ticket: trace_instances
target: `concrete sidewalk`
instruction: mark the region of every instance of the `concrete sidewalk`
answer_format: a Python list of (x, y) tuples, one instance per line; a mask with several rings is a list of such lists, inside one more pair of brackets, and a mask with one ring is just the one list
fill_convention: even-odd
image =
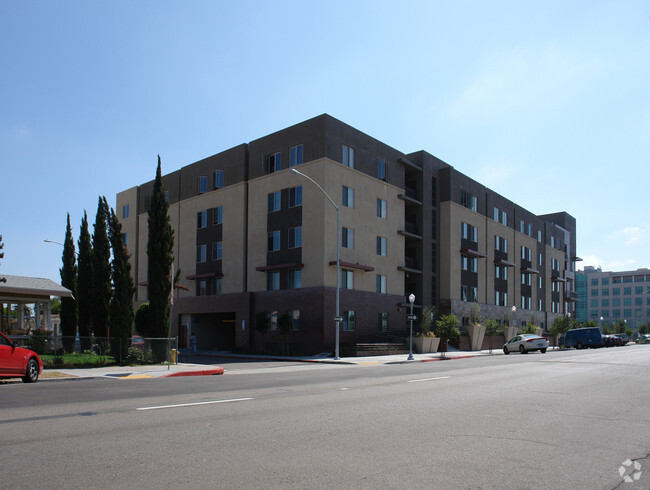
[[(403, 364), (417, 362), (431, 362), (470, 358), (480, 356), (503, 355), (503, 351), (497, 348), (491, 351), (487, 350), (477, 351), (461, 351), (453, 350), (445, 353), (444, 358), (442, 353), (413, 354), (413, 360), (408, 360), (409, 354), (401, 354), (359, 357), (343, 357), (337, 360), (326, 354), (316, 356), (298, 357), (257, 355), (249, 354), (236, 354), (229, 352), (200, 350), (195, 353), (184, 349), (180, 353), (180, 359), (197, 356), (205, 359), (214, 358), (221, 358), (263, 361), (296, 362), (320, 364), (362, 365)], [(180, 362), (176, 364), (166, 365), (117, 366), (83, 369), (60, 369), (44, 370), (40, 379), (44, 381), (60, 379), (87, 378), (103, 377), (117, 379), (157, 378), (166, 377), (195, 376), (203, 376), (224, 374), (225, 370), (222, 366), (207, 364), (197, 364)]]
[(437, 353), (413, 354), (413, 360), (408, 360), (409, 354), (373, 355), (375, 356), (353, 357), (342, 357), (337, 360), (329, 355), (325, 354), (315, 356), (299, 357), (295, 357), (268, 355), (236, 354), (230, 352), (198, 350), (195, 354), (188, 351), (181, 351), (180, 356), (181, 360), (184, 356), (193, 356), (207, 358), (211, 357), (220, 358), (251, 360), (262, 360), (330, 364), (364, 365), (369, 364), (401, 364), (415, 362), (430, 362), (456, 359), (469, 358), (480, 356), (503, 355), (502, 349), (494, 349), (491, 351), (487, 350), (477, 351), (459, 351), (455, 350), (444, 353)]
[(164, 365), (117, 366), (79, 369), (59, 369), (43, 370), (39, 380), (45, 381), (58, 379), (91, 378), (101, 377), (119, 379), (149, 378), (197, 376), (220, 375), (224, 373), (224, 368), (216, 365), (190, 364), (188, 363), (177, 363), (179, 364)]

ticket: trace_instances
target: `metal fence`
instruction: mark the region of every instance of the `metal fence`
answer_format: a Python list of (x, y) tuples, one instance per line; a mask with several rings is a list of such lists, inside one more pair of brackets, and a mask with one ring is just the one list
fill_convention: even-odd
[(15, 336), (7, 336), (17, 344), (33, 350), (42, 356), (48, 357), (52, 356), (55, 363), (66, 354), (85, 354), (98, 357), (98, 365), (115, 364), (149, 364), (167, 362), (178, 363), (178, 338), (146, 338), (135, 336), (124, 339), (113, 337), (101, 337), (65, 336), (36, 331), (29, 335)]

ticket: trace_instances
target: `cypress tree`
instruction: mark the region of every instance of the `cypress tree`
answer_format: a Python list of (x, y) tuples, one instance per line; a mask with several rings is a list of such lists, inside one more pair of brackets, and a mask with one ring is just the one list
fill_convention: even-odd
[(113, 255), (112, 268), (113, 294), (110, 305), (111, 353), (122, 364), (123, 359), (127, 357), (132, 335), (132, 326), (134, 317), (133, 298), (135, 291), (128, 251), (123, 239), (122, 228), (113, 209), (111, 209), (109, 219), (109, 236)]
[[(4, 247), (4, 243), (2, 241), (2, 235), (0, 235), (0, 255), (0, 259), (4, 258), (4, 252), (1, 252), (1, 251)], [(5, 282), (6, 282), (6, 278), (0, 276), (0, 283)]]
[(70, 222), (70, 216), (68, 212), (66, 232), (63, 250), (62, 267), (60, 270), (61, 284), (72, 292), (73, 298), (64, 297), (61, 301), (61, 330), (63, 337), (63, 346), (65, 352), (74, 352), (75, 337), (77, 332), (77, 307), (75, 298), (77, 293), (77, 271), (75, 249)]
[(111, 284), (110, 246), (107, 234), (107, 212), (105, 202), (100, 196), (97, 211), (92, 240), (92, 266), (92, 328), (97, 341), (101, 340), (103, 347), (107, 347), (105, 341), (109, 336), (109, 324), (108, 324), (110, 301), (112, 293)]
[(78, 260), (77, 292), (78, 320), (78, 327), (80, 338), (82, 352), (91, 349), (92, 343), (91, 339), (92, 331), (92, 245), (89, 231), (86, 211), (84, 209), (84, 214), (82, 219), (79, 239), (78, 244), (79, 249)]
[[(160, 156), (159, 155), (155, 181), (148, 214), (148, 241), (147, 245), (148, 265), (148, 295), (150, 306), (149, 317), (151, 329), (156, 338), (167, 338), (169, 331), (169, 317), (171, 282), (171, 269), (173, 261), (173, 247), (174, 237), (168, 213), (169, 206), (162, 181)], [(166, 342), (159, 341), (152, 344), (154, 361), (160, 362), (166, 358)]]

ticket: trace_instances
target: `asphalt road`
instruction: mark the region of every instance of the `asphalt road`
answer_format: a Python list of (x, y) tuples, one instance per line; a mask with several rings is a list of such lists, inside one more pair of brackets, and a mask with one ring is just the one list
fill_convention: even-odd
[(222, 376), (158, 379), (93, 379), (0, 385), (0, 445), (3, 455), (0, 470), (0, 488), (500, 488), (566, 488), (577, 489), (650, 488), (650, 423), (648, 419), (650, 360), (650, 345), (582, 351), (559, 351), (396, 365), (248, 365)]

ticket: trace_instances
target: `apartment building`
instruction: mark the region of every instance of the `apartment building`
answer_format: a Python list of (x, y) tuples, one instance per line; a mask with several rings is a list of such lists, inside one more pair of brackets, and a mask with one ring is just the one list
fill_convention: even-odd
[[(479, 303), (482, 316), (512, 321), (532, 321), (545, 328), (555, 317), (572, 311), (577, 297), (574, 287), (575, 219), (564, 212), (537, 216), (485, 187), (425, 151), (405, 154), (326, 114), (193, 163), (162, 177), (170, 205), (170, 215), (175, 234), (175, 267), (181, 270), (181, 283), (190, 289), (176, 293), (172, 317), (172, 331), (184, 346), (192, 332), (197, 336), (199, 348), (255, 350), (309, 354), (332, 351), (335, 342), (337, 230), (339, 237), (340, 342), (342, 346), (363, 342), (393, 341), (407, 336), (408, 294), (416, 294), (416, 308), (431, 304), (444, 313), (453, 312), (467, 325), (472, 304)], [(136, 306), (147, 300), (147, 210), (154, 182), (148, 182), (117, 194), (117, 207), (128, 243), (137, 290)], [(270, 317), (270, 330), (264, 334), (254, 329), (255, 318), (263, 311)], [(292, 331), (284, 337), (277, 329), (278, 317), (288, 314), (292, 321)], [(291, 172), (292, 167), (314, 180), (324, 192), (303, 176)], [(338, 231), (336, 206), (340, 214)]]
[(579, 298), (576, 310), (576, 318), (580, 321), (597, 321), (599, 325), (612, 324), (622, 320), (631, 328), (635, 330), (642, 324), (650, 323), (650, 269), (644, 268), (631, 271), (604, 271), (599, 267), (587, 266), (576, 273), (576, 289)]

